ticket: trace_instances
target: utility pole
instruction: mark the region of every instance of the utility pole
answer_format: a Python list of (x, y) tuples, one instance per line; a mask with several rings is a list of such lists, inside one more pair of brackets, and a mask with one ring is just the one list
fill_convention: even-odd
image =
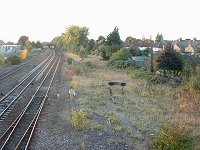
[(150, 71), (153, 72), (154, 72), (154, 68), (153, 59), (153, 44), (154, 43), (150, 42), (150, 45), (151, 49), (150, 47), (151, 54), (151, 58), (150, 67)]

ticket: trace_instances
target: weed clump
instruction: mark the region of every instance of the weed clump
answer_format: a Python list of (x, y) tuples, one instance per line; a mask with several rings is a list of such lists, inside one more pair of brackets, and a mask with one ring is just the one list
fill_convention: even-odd
[(114, 125), (118, 125), (120, 122), (118, 119), (117, 115), (113, 112), (109, 112), (107, 115), (107, 123), (110, 124)]
[(74, 128), (78, 130), (81, 130), (85, 128), (87, 124), (87, 120), (86, 111), (85, 113), (82, 109), (80, 110), (72, 109), (71, 112), (72, 115), (71, 122)]
[(157, 134), (152, 137), (150, 144), (150, 149), (153, 150), (192, 150), (194, 146), (193, 138), (192, 138), (191, 134), (182, 127), (178, 125), (174, 125), (170, 124), (171, 125), (166, 125), (162, 127), (161, 131), (157, 133)]
[(21, 63), (21, 60), (19, 56), (15, 55), (9, 55), (7, 58), (6, 62), (12, 65), (16, 65)]

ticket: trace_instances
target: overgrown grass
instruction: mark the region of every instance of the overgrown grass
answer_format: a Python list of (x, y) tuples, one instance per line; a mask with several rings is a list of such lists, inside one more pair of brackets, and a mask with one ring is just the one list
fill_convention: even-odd
[(200, 92), (200, 75), (196, 76), (192, 76), (189, 82), (193, 88), (194, 89), (199, 92)]
[[(180, 98), (178, 98), (178, 93), (184, 92), (183, 88), (184, 86), (178, 88), (174, 88), (166, 84), (161, 84), (159, 83), (153, 84), (147, 79), (152, 79), (152, 75), (145, 70), (121, 70), (113, 69), (105, 67), (105, 62), (94, 56), (89, 56), (83, 60), (77, 57), (70, 54), (70, 56), (76, 61), (75, 66), (81, 69), (81, 74), (74, 75), (71, 80), (71, 84), (79, 94), (78, 100), (81, 108), (86, 109), (91, 113), (95, 112), (100, 115), (105, 119), (106, 124), (104, 124), (103, 130), (111, 130), (119, 134), (126, 134), (128, 129), (132, 129), (133, 127), (137, 131), (143, 133), (156, 132), (163, 123), (173, 120), (174, 121), (180, 121), (179, 118), (183, 119), (182, 113), (179, 116), (180, 108), (179, 106), (180, 102)], [(109, 100), (108, 87), (108, 81), (122, 81), (128, 83), (124, 88), (125, 93), (123, 96), (121, 93), (121, 87), (112, 87), (113, 92), (113, 96), (116, 102), (115, 104)], [(191, 113), (187, 117), (191, 119), (187, 121), (188, 126), (195, 130), (199, 130), (197, 126), (194, 126), (194, 122), (191, 121), (195, 118)], [(142, 141), (145, 139), (138, 134), (138, 138), (132, 138), (131, 135), (126, 136), (127, 140), (133, 139), (133, 141)], [(99, 130), (99, 126), (97, 126), (97, 131)], [(199, 122), (200, 120), (198, 119), (195, 121)], [(137, 133), (132, 133), (135, 135)], [(94, 129), (96, 131), (95, 126)]]

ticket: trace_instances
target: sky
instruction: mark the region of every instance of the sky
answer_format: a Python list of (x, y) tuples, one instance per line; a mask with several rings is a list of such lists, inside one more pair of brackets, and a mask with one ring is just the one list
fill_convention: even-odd
[(89, 28), (89, 38), (97, 39), (102, 34), (105, 38), (112, 31), (116, 25), (119, 29), (120, 36), (123, 41), (129, 36), (141, 39), (143, 37), (155, 39), (156, 33), (162, 33), (165, 40), (175, 40), (179, 38), (188, 38), (192, 39), (195, 37), (200, 40), (200, 22), (199, 18), (200, 12), (199, 6), (200, 2), (199, 0), (0, 0), (0, 40), (17, 42), (20, 36), (24, 35), (29, 37), (30, 41), (35, 41), (39, 40), (42, 42), (46, 41), (50, 42), (55, 37), (60, 35), (71, 25), (85, 26)]

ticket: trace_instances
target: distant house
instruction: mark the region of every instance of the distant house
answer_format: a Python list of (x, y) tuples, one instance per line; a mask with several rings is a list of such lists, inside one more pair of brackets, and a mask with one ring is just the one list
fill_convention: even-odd
[(138, 47), (139, 50), (143, 51), (149, 48), (147, 47)]
[(6, 56), (12, 53), (19, 53), (21, 49), (21, 45), (7, 45), (5, 44), (1, 46), (0, 49), (0, 53), (4, 55), (5, 56)]
[(3, 40), (0, 40), (0, 46), (3, 46), (5, 44)]
[(153, 52), (156, 53), (160, 53), (164, 48), (164, 43), (160, 42), (157, 42), (153, 43)]
[(183, 54), (191, 54), (193, 55), (200, 52), (200, 41), (197, 40), (193, 41), (189, 39), (185, 40), (179, 40), (175, 41), (174, 45), (174, 49), (178, 52), (182, 53)]

